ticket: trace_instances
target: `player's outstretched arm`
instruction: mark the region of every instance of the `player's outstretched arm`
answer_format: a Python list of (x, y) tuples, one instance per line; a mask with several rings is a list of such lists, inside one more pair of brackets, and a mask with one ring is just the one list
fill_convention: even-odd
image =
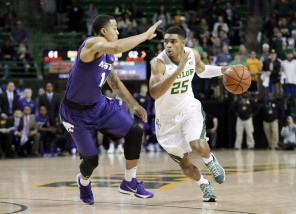
[(186, 64), (189, 59), (189, 52), (186, 52), (180, 62), (177, 69), (172, 75), (167, 78), (164, 79), (164, 73), (166, 69), (165, 65), (161, 60), (157, 59), (154, 60), (151, 67), (151, 75), (149, 85), (150, 90), (150, 94), (154, 99), (158, 99), (160, 97), (170, 88), (174, 81), (177, 77), (184, 69)]
[(204, 78), (210, 78), (218, 76), (225, 74), (223, 73), (231, 66), (222, 66), (224, 67), (219, 66), (205, 65), (201, 60), (200, 55), (196, 49), (192, 49), (194, 53), (195, 57), (196, 65), (196, 72), (199, 77)]
[[(160, 25), (162, 21), (158, 21), (152, 26), (144, 33), (134, 36), (118, 40), (112, 42), (108, 42), (104, 37), (95, 37), (88, 40), (86, 42), (81, 54), (82, 60), (84, 57), (86, 58), (90, 55), (91, 58), (93, 58), (94, 54), (98, 53), (115, 54), (124, 52), (128, 51), (132, 49), (144, 41), (153, 39), (156, 35), (155, 32), (156, 28)], [(88, 61), (87, 59), (82, 61)]]
[(118, 77), (113, 67), (112, 66), (111, 72), (108, 77), (107, 80), (108, 84), (117, 95), (122, 99), (132, 106), (135, 114), (136, 115), (141, 118), (142, 118), (144, 122), (147, 122), (147, 113), (145, 109), (141, 106), (138, 103), (130, 93), (128, 90)]

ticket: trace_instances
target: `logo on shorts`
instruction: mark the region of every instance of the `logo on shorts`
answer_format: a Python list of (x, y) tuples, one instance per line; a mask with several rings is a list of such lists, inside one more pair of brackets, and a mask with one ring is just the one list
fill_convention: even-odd
[(64, 126), (68, 132), (74, 132), (74, 125), (70, 124), (71, 123), (65, 122), (64, 121), (62, 122)]
[(159, 119), (156, 119), (156, 122), (155, 122), (159, 130), (161, 127), (161, 123), (160, 125)]

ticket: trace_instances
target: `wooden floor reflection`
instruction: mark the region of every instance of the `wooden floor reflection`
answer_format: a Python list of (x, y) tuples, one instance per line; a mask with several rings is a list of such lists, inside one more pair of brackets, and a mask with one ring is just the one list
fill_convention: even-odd
[(93, 174), (92, 183), (95, 202), (93, 206), (85, 205), (80, 201), (78, 189), (75, 179), (80, 161), (78, 157), (7, 159), (0, 160), (0, 213), (87, 213), (144, 214), (153, 213), (160, 214), (182, 214), (201, 213), (205, 214), (238, 213), (296, 213), (296, 151), (242, 151), (224, 150), (214, 152), (217, 158), (226, 170), (226, 181), (222, 184), (215, 183), (200, 157), (191, 155), (193, 161), (211, 182), (218, 200), (216, 203), (202, 203), (202, 193), (196, 183), (186, 178), (181, 172), (178, 166), (164, 153), (142, 153), (138, 169), (138, 179), (144, 181), (144, 186), (155, 194), (154, 199), (139, 199), (133, 196), (123, 195), (117, 192), (117, 188), (121, 181), (124, 168), (124, 156), (115, 154), (111, 155), (104, 154), (100, 156), (100, 164)]

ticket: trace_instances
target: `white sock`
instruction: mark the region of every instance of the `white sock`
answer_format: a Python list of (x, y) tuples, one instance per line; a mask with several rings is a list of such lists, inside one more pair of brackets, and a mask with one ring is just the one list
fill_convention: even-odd
[(211, 160), (212, 162), (213, 158), (212, 153), (211, 153), (209, 158), (203, 158), (205, 164), (208, 164)]
[(137, 167), (132, 168), (133, 172), (132, 173), (132, 178), (136, 178), (136, 173)]
[(84, 186), (88, 186), (90, 182), (90, 180), (89, 179), (85, 180), (81, 178), (83, 177), (81, 177), (80, 180), (81, 185)]
[(201, 177), (199, 181), (197, 181), (198, 185), (204, 184), (208, 184), (210, 182), (201, 175)]

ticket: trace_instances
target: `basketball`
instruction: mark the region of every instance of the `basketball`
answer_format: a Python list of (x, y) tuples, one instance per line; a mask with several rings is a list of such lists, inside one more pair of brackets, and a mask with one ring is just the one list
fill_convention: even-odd
[(234, 94), (240, 94), (246, 91), (247, 91), (250, 86), (251, 82), (251, 77), (250, 73), (247, 68), (242, 65), (236, 65), (231, 67), (226, 70), (223, 76), (223, 83), (225, 88), (230, 92)]

